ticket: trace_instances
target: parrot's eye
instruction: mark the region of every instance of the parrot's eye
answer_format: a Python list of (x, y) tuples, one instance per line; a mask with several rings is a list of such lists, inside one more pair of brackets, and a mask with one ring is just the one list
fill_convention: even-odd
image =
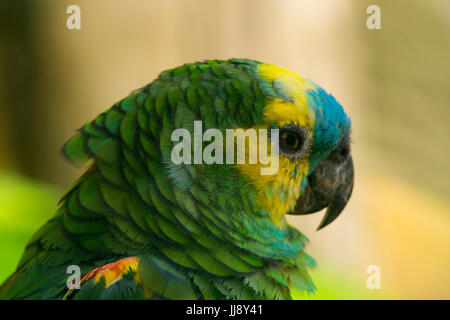
[(294, 123), (292, 123), (279, 128), (279, 149), (280, 153), (286, 157), (291, 161), (294, 162), (307, 156), (309, 152), (310, 137), (306, 129)]
[(282, 131), (281, 134), (281, 144), (284, 148), (288, 150), (295, 151), (299, 150), (300, 147), (301, 149), (301, 138), (298, 133), (291, 131)]
[(294, 124), (290, 124), (280, 128), (279, 133), (279, 142), (280, 152), (287, 157), (293, 161), (295, 161), (305, 156), (308, 148), (304, 146), (309, 144), (307, 142), (308, 138), (308, 134), (305, 129)]

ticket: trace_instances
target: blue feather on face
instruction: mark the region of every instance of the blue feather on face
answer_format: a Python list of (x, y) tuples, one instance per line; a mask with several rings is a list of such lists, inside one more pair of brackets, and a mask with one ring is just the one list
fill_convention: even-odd
[(314, 142), (311, 147), (310, 172), (324, 159), (326, 158), (331, 151), (335, 149), (342, 139), (350, 134), (351, 123), (343, 108), (337, 100), (316, 84), (316, 89), (306, 91), (306, 94), (308, 107), (312, 109), (315, 113), (316, 119), (313, 128), (313, 136)]

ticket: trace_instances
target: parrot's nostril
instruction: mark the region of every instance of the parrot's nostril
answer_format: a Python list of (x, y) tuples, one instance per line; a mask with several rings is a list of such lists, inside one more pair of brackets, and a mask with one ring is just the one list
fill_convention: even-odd
[(339, 155), (343, 158), (347, 159), (346, 158), (348, 157), (349, 153), (349, 148), (345, 147), (341, 148)]
[(332, 151), (328, 157), (328, 159), (334, 163), (339, 164), (340, 164), (347, 160), (350, 154), (350, 144), (348, 140), (349, 139), (344, 139), (339, 145), (336, 149)]

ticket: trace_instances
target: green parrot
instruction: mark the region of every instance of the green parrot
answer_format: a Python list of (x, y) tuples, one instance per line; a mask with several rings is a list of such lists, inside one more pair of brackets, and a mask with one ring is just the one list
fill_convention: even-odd
[[(79, 129), (78, 133), (61, 149), (65, 157), (86, 170), (61, 199), (59, 208), (52, 218), (35, 233), (28, 243), (16, 270), (0, 287), (1, 299), (292, 299), (293, 290), (308, 293), (316, 291), (308, 271), (316, 263), (305, 251), (307, 237), (286, 222), (286, 214), (308, 214), (327, 208), (319, 228), (326, 226), (340, 214), (350, 197), (353, 186), (353, 163), (350, 154), (350, 120), (339, 103), (315, 83), (287, 69), (270, 64), (246, 59), (229, 59), (191, 63), (162, 72), (156, 80), (131, 94)], [(195, 136), (195, 124), (200, 120), (203, 130), (214, 129), (224, 133), (228, 130), (266, 129), (271, 132), (266, 138), (277, 157), (278, 171), (263, 175), (261, 170), (271, 165), (259, 159), (256, 163), (228, 162), (173, 162), (174, 148), (180, 140), (174, 141), (173, 133), (177, 128)], [(189, 159), (209, 147), (205, 139), (191, 151), (183, 148), (181, 157)], [(248, 152), (254, 143), (249, 135)], [(191, 141), (187, 140), (183, 146), (189, 146)]]

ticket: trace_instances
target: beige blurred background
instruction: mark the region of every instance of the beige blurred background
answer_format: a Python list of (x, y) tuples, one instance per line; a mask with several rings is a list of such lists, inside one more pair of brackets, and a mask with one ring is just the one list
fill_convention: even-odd
[[(246, 57), (287, 67), (313, 80), (333, 94), (351, 116), (353, 125), (353, 155), (356, 173), (354, 193), (346, 211), (324, 231), (315, 232), (323, 213), (301, 217), (290, 217), (290, 221), (311, 239), (309, 253), (319, 261), (317, 287), (328, 292), (327, 298), (450, 299), (450, 176), (449, 172), (450, 100), (450, 2), (446, 0), (375, 1), (355, 0), (127, 0), (73, 0), (5, 1), (0, 4), (0, 112), (0, 174), (12, 172), (55, 187), (57, 196), (82, 172), (64, 161), (59, 155), (59, 149), (75, 130), (133, 90), (152, 81), (162, 70), (189, 62), (214, 58)], [(81, 30), (66, 29), (66, 7), (76, 3), (81, 9)], [(368, 30), (366, 7), (376, 3), (381, 9), (381, 30)], [(381, 269), (381, 290), (368, 290), (366, 268), (375, 264)], [(11, 213), (0, 206), (0, 224), (7, 224)], [(42, 221), (52, 215), (48, 211)]]

